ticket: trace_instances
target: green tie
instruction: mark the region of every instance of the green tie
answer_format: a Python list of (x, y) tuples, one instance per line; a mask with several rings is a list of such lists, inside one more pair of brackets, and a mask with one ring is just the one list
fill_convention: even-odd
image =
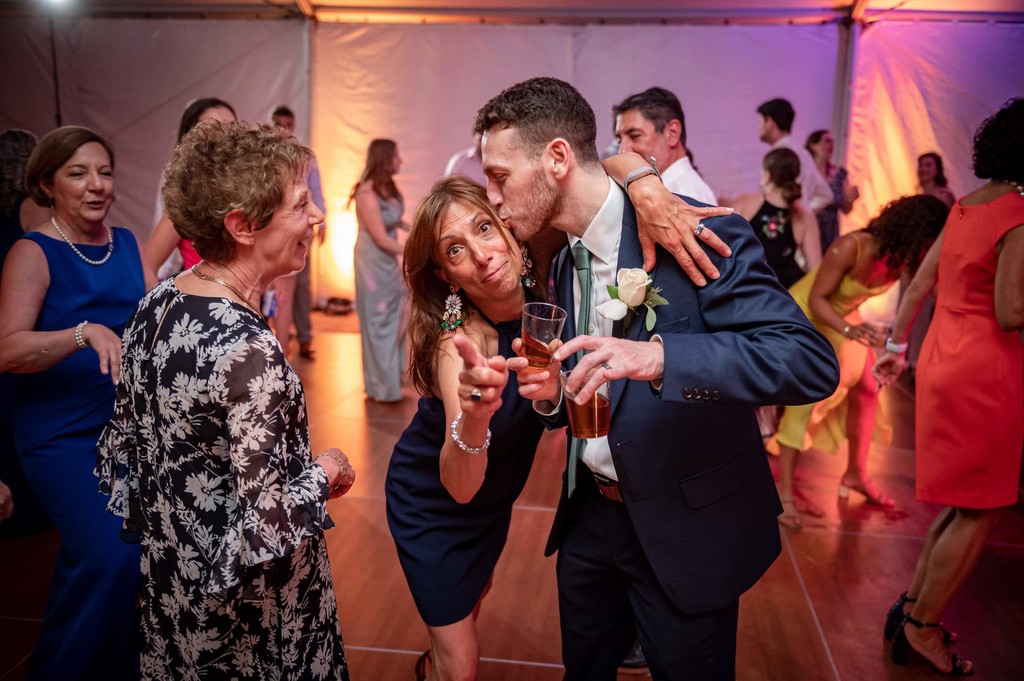
[[(580, 241), (572, 247), (572, 255), (577, 276), (580, 286), (580, 300), (577, 313), (576, 335), (582, 335), (587, 334), (589, 330), (591, 307), (591, 253)], [(567, 490), (570, 497), (574, 491), (576, 484), (576, 475), (578, 462), (581, 457), (586, 443), (584, 439), (573, 437), (570, 444), (569, 459), (567, 473)], [(586, 354), (581, 349), (577, 354), (577, 362)]]

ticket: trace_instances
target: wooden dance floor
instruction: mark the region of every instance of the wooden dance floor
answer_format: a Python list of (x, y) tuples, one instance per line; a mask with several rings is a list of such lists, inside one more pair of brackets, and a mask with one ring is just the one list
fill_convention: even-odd
[[(845, 681), (931, 679), (937, 675), (920, 665), (904, 668), (891, 665), (881, 632), (884, 616), (894, 597), (907, 586), (925, 531), (938, 508), (913, 500), (912, 402), (895, 390), (886, 390), (882, 397), (894, 424), (894, 446), (873, 450), (871, 468), (877, 484), (899, 502), (893, 510), (874, 509), (856, 498), (839, 504), (835, 494), (844, 458), (811, 452), (802, 459), (799, 481), (807, 497), (827, 512), (823, 519), (806, 518), (802, 532), (783, 531), (783, 552), (768, 572), (741, 600), (737, 674), (739, 680)], [(392, 446), (414, 413), (416, 402), (411, 391), (398, 406), (367, 402), (362, 393), (359, 339), (357, 334), (326, 331), (339, 325), (317, 314), (316, 361), (294, 360), (305, 386), (314, 451), (335, 445), (347, 452), (359, 474), (350, 494), (328, 505), (337, 527), (327, 533), (343, 633), (353, 679), (360, 681), (412, 681), (414, 663), (429, 640), (405, 584), (386, 522), (383, 483)], [(554, 562), (541, 554), (558, 494), (565, 435), (560, 431), (544, 435), (528, 485), (514, 509), (509, 540), (479, 618), (482, 680), (554, 680), (562, 678)], [(946, 615), (946, 625), (959, 633), (963, 652), (976, 663), (978, 680), (1024, 679), (1024, 506), (1005, 512), (984, 550), (979, 565)], [(0, 540), (0, 680), (26, 679), (27, 661), (43, 610), (58, 541), (53, 530), (34, 537)]]

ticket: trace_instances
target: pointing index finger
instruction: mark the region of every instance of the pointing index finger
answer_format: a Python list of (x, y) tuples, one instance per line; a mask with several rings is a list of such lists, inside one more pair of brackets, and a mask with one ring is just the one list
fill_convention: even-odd
[(460, 356), (463, 360), (467, 369), (471, 369), (485, 363), (485, 358), (475, 345), (470, 341), (466, 335), (461, 333), (454, 336), (453, 341)]

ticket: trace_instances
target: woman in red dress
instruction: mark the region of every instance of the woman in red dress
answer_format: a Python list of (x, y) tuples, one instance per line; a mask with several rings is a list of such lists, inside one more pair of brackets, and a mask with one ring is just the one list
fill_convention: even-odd
[(1024, 352), (1019, 331), (1024, 325), (1024, 98), (1014, 99), (981, 125), (974, 138), (974, 169), (977, 177), (991, 180), (953, 205), (943, 233), (933, 246), (901, 302), (887, 350), (874, 367), (879, 383), (891, 384), (903, 369), (907, 335), (924, 297), (938, 281), (935, 314), (923, 346), (917, 370), (916, 421), (916, 491), (918, 500), (945, 505), (930, 528), (909, 589), (892, 606), (886, 624), (886, 636), (893, 639), (892, 661), (902, 665), (912, 651), (926, 660), (939, 672), (963, 676), (973, 673), (973, 664), (951, 651), (952, 635), (941, 626), (941, 616), (974, 567), (1000, 509), (1016, 503), (1024, 432), (1024, 386), (1019, 379), (1024, 369)]

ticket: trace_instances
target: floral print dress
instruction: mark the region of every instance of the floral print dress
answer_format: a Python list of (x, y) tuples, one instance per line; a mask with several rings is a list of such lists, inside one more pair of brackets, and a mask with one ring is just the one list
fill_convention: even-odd
[(302, 386), (263, 319), (244, 306), (225, 299), (182, 294), (168, 278), (145, 296), (124, 332), (122, 368), (114, 415), (97, 445), (100, 491), (110, 495), (108, 510), (124, 518), (123, 538), (141, 542), (140, 614), (143, 679), (349, 679), (323, 530), (334, 526), (324, 508), (330, 489), (323, 467), (312, 464)]
[(803, 276), (804, 272), (797, 261), (797, 246), (788, 208), (781, 208), (764, 201), (750, 221), (764, 249), (766, 262), (772, 269), (783, 286), (788, 289)]

